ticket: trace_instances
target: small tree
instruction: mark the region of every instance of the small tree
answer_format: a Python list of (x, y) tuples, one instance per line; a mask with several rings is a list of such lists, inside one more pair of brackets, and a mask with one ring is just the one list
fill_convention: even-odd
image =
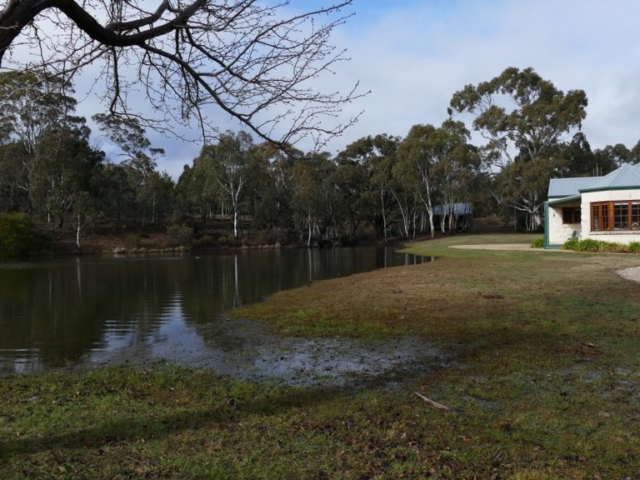
[(36, 244), (36, 238), (34, 226), (31, 220), (27, 215), (19, 213), (12, 213), (8, 214), (0, 214), (0, 257), (5, 256), (23, 256), (29, 254)]

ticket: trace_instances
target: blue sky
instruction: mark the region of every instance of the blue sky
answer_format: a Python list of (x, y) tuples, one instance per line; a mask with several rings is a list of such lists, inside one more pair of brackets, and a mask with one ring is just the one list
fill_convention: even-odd
[[(491, 79), (510, 66), (521, 68), (531, 67), (561, 90), (584, 89), (590, 101), (583, 129), (593, 148), (601, 148), (608, 144), (624, 143), (631, 148), (640, 138), (640, 47), (637, 40), (637, 20), (640, 16), (640, 2), (634, 0), (401, 0), (355, 0), (348, 10), (356, 15), (334, 32), (333, 43), (340, 48), (346, 48), (351, 61), (340, 65), (330, 80), (331, 88), (348, 89), (359, 80), (363, 91), (372, 90), (367, 97), (344, 107), (344, 118), (364, 110), (360, 122), (341, 137), (330, 142), (326, 149), (334, 153), (361, 137), (381, 133), (405, 136), (413, 124), (428, 123), (439, 125), (446, 117), (446, 110), (452, 95), (467, 84), (474, 84)], [(154, 144), (167, 150), (167, 155), (158, 165), (177, 179), (185, 163), (191, 163), (201, 147), (196, 144), (185, 144), (153, 134)], [(292, 0), (291, 8), (307, 9), (332, 3), (319, 0)], [(220, 115), (220, 129), (239, 130), (239, 125)], [(318, 88), (327, 85), (327, 79), (320, 79)], [(311, 150), (312, 146), (301, 143), (299, 148)], [(81, 112), (90, 117), (94, 112)]]

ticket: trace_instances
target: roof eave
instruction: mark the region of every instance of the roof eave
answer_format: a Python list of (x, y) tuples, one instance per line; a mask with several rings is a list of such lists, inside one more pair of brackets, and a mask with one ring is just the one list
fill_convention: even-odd
[(602, 191), (625, 190), (627, 190), (640, 189), (640, 185), (632, 185), (630, 186), (614, 186), (610, 187), (592, 188), (588, 188), (582, 189), (581, 188), (580, 193), (588, 193)]
[(548, 201), (548, 205), (557, 205), (567, 203), (574, 202), (577, 200), (581, 200), (581, 195), (579, 194), (575, 195), (557, 198), (551, 199), (551, 197)]

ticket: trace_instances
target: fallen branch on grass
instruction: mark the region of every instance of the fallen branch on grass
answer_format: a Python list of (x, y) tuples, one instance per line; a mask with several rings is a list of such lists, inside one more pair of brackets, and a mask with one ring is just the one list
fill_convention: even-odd
[(452, 408), (430, 399), (423, 395), (418, 392), (414, 392), (417, 396), (432, 406), (439, 409), (447, 411), (454, 411), (454, 409)]

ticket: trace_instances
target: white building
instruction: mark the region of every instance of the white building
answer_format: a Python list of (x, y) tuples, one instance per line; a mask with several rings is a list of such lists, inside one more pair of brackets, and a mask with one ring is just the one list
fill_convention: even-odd
[(545, 204), (545, 248), (558, 248), (571, 237), (582, 239), (590, 238), (623, 244), (628, 244), (633, 241), (640, 241), (640, 165), (623, 164), (622, 166), (603, 177), (586, 177), (551, 179), (549, 187), (548, 200)]

